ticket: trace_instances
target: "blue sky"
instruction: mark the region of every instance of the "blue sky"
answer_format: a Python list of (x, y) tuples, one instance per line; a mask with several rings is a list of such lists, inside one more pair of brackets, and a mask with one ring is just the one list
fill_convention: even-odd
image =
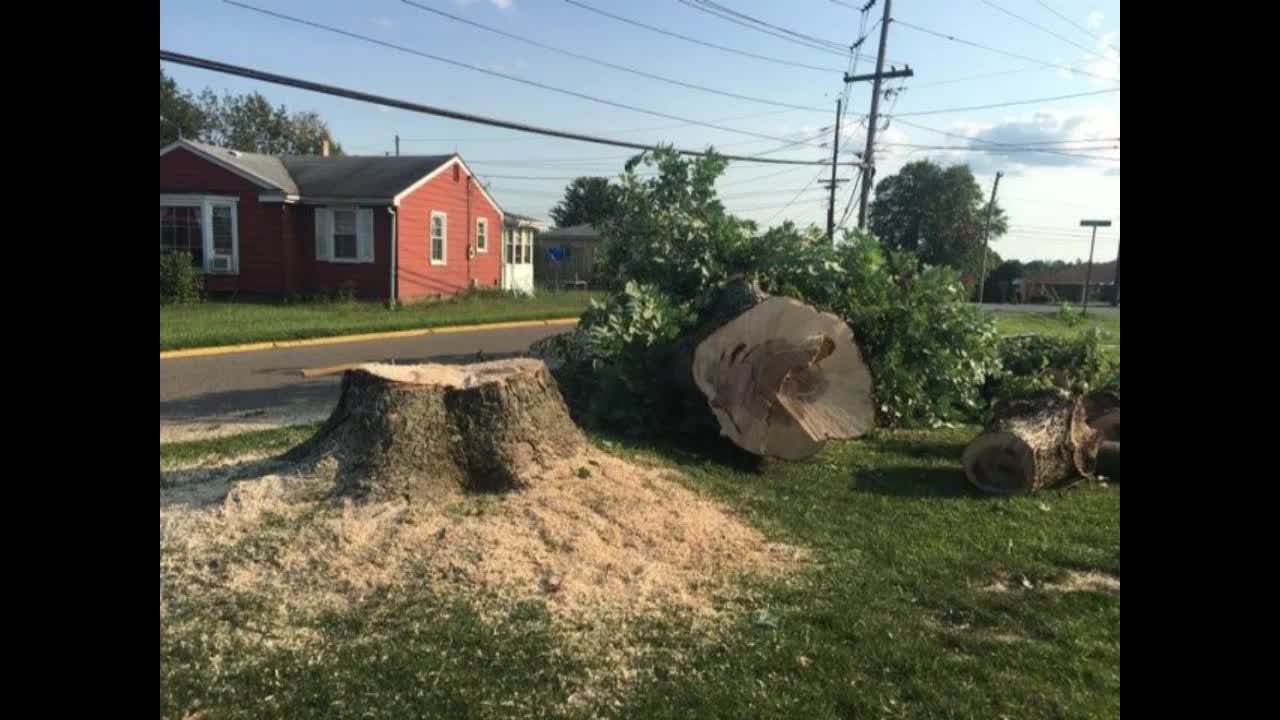
[[(881, 103), (890, 127), (880, 132), (879, 178), (896, 171), (904, 162), (929, 156), (944, 163), (968, 162), (987, 193), (997, 169), (1004, 172), (998, 198), (1009, 213), (1013, 230), (993, 246), (1005, 258), (1085, 258), (1090, 241), (1078, 222), (1083, 217), (1110, 217), (1116, 225), (1099, 236), (1095, 260), (1114, 259), (1120, 225), (1119, 143), (1085, 140), (1120, 137), (1120, 94), (1119, 73), (1119, 3), (1079, 0), (896, 0), (887, 51), (890, 62), (909, 63), (916, 73), (896, 99)], [(587, 5), (706, 41), (788, 61), (831, 68), (830, 72), (779, 65), (685, 42), (611, 19), (558, 0), (413, 0), (422, 5), (590, 57), (716, 89), (814, 109), (789, 109), (683, 88), (585, 62), (431, 14), (397, 0), (363, 2), (242, 0), (246, 3), (465, 63), (670, 115), (791, 140), (811, 138), (832, 124), (846, 59), (725, 21), (675, 0), (580, 0)], [(747, 155), (777, 148), (781, 143), (590, 102), (260, 14), (216, 0), (168, 0), (160, 4), (160, 46), (167, 49), (441, 107), (640, 142), (662, 142)], [(183, 88), (236, 92), (258, 91), (293, 110), (316, 110), (349, 153), (378, 154), (392, 151), (394, 135), (402, 136), (401, 154), (461, 153), (507, 210), (544, 217), (562, 192), (565, 180), (528, 180), (496, 176), (616, 175), (629, 153), (622, 149), (549, 138), (393, 110), (162, 62)], [(720, 184), (727, 208), (767, 225), (790, 220), (825, 225), (826, 195), (814, 182), (818, 168), (733, 163)], [(721, 5), (789, 29), (847, 45), (859, 35), (861, 0), (719, 0)], [(971, 146), (979, 142), (1028, 143), (1056, 151), (1007, 155), (905, 146)], [(1085, 76), (935, 37), (907, 23), (1034, 60), (1078, 68)], [(1092, 92), (1098, 94), (1025, 105), (941, 113), (931, 111)], [(863, 146), (866, 131), (855, 114), (843, 123), (841, 150)], [(801, 145), (769, 156), (806, 159), (830, 158), (831, 149)], [(849, 95), (853, 113), (866, 113), (871, 83), (858, 83)], [(878, 27), (863, 46), (871, 54), (878, 40)], [(860, 60), (857, 72), (872, 72), (874, 60)], [(837, 216), (845, 206), (847, 189), (837, 197)], [(1061, 141), (1080, 141), (1073, 157)], [(881, 17), (878, 2), (867, 25)]]

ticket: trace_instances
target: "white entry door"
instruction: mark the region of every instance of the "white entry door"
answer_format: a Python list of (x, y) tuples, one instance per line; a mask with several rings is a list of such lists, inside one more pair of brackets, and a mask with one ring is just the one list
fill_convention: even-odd
[(533, 230), (524, 228), (504, 229), (502, 287), (507, 290), (514, 290), (530, 294), (534, 293), (533, 272)]

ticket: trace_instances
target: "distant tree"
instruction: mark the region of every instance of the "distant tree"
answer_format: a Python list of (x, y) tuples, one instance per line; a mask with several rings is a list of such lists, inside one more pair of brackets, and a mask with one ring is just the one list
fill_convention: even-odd
[[(964, 164), (945, 168), (927, 159), (907, 164), (897, 174), (885, 178), (876, 185), (875, 199), (869, 210), (869, 227), (888, 248), (915, 251), (922, 262), (933, 265), (948, 265), (968, 274), (977, 274), (987, 213), (987, 202), (969, 167)], [(997, 202), (991, 220), (990, 238), (993, 242), (1007, 231), (1007, 217)]]
[(248, 152), (271, 154), (320, 154), (324, 140), (329, 140), (331, 155), (342, 155), (341, 145), (334, 140), (326, 123), (314, 112), (297, 112), (290, 114), (283, 105), (274, 108), (261, 93), (238, 95), (227, 94), (220, 99), (207, 87), (198, 97), (179, 88), (176, 82), (160, 68), (160, 141), (163, 146), (181, 137)]
[(1067, 267), (1069, 263), (1059, 260), (1035, 260), (1027, 263), (1023, 266), (1023, 276), (1033, 276)]
[(179, 89), (175, 80), (168, 76), (161, 67), (160, 72), (160, 146), (162, 147), (180, 138), (199, 139), (204, 133), (208, 124), (208, 119), (192, 94)]
[(314, 112), (297, 112), (290, 114), (284, 105), (272, 106), (266, 97), (257, 92), (244, 95), (226, 95), (220, 99), (207, 89), (201, 96), (201, 104), (205, 114), (210, 120), (210, 126), (205, 136), (209, 143), (242, 151), (278, 155), (318, 155), (322, 152), (323, 141), (328, 140), (330, 155), (342, 155), (341, 145), (334, 140), (326, 123)]
[(986, 288), (983, 298), (984, 302), (1000, 302), (1008, 300), (1012, 295), (1010, 291), (1010, 285), (1013, 281), (1023, 277), (1025, 270), (1023, 264), (1016, 260), (1009, 260), (1000, 263), (991, 271), (987, 279)]
[(566, 187), (564, 196), (560, 203), (550, 210), (550, 214), (559, 228), (582, 224), (601, 225), (618, 207), (618, 189), (609, 183), (609, 179), (602, 177), (577, 177)]

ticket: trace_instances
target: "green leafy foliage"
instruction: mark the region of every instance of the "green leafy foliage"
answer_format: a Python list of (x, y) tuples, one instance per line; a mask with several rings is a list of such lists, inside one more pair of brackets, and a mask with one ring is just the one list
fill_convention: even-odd
[[(858, 230), (847, 231), (838, 247), (829, 245), (821, 233), (786, 222), (761, 234), (752, 222), (729, 215), (715, 195), (714, 184), (727, 162), (716, 154), (688, 160), (667, 147), (631, 159), (619, 181), (614, 213), (601, 223), (604, 266), (623, 288), (585, 312), (575, 333), (546, 343), (542, 350), (557, 358), (567, 398), (586, 407), (585, 420), (635, 433), (679, 430), (681, 409), (673, 384), (672, 342), (697, 326), (725, 279), (743, 276), (768, 293), (793, 297), (844, 318), (850, 324), (875, 377), (875, 394), (882, 423), (894, 426), (931, 426), (975, 418), (981, 413), (982, 385), (998, 368), (995, 325), (967, 301), (952, 269), (922, 265), (914, 252), (886, 252), (874, 236)], [(658, 176), (642, 178), (634, 173), (640, 165), (658, 168)]]
[(586, 397), (587, 419), (593, 425), (635, 433), (646, 431), (644, 421), (671, 417), (674, 399), (664, 388), (671, 375), (666, 349), (681, 333), (692, 325), (695, 317), (687, 304), (678, 304), (654, 286), (639, 284), (633, 280), (627, 282), (622, 291), (611, 295), (604, 304), (594, 300), (580, 321), (581, 332), (579, 344), (571, 346), (567, 360), (575, 370), (571, 375), (590, 384), (569, 390), (576, 397)]
[(1056, 316), (1058, 321), (1069, 327), (1076, 327), (1084, 323), (1085, 319), (1083, 313), (1072, 309), (1072, 307), (1069, 303), (1063, 302), (1059, 304)]
[(282, 155), (317, 155), (321, 153), (324, 141), (328, 141), (330, 155), (342, 155), (342, 148), (333, 138), (327, 123), (316, 113), (308, 111), (290, 113), (284, 105), (272, 106), (266, 97), (257, 92), (240, 95), (225, 94), (221, 99), (207, 87), (197, 98), (189, 91), (180, 89), (175, 81), (166, 75), (162, 67), (160, 71), (160, 141), (163, 146), (181, 137), (248, 152)]
[(577, 177), (566, 187), (563, 200), (550, 210), (550, 214), (558, 227), (568, 227), (583, 224), (599, 224), (612, 213), (617, 189), (605, 177)]
[(983, 409), (981, 390), (989, 376), (999, 372), (998, 335), (992, 319), (966, 300), (964, 290), (949, 268), (919, 265), (911, 252), (886, 253), (874, 237), (850, 233), (840, 252), (848, 287), (835, 310), (850, 324), (872, 369), (879, 418), (884, 425), (909, 427), (934, 426), (974, 419)]
[(984, 393), (991, 398), (1011, 398), (1024, 396), (1054, 387), (1077, 393), (1085, 393), (1104, 387), (1119, 385), (1119, 364), (1111, 362), (1103, 352), (1104, 333), (1097, 328), (1091, 328), (1072, 337), (1061, 337), (1046, 335), (1026, 335), (1003, 338), (1000, 343), (1002, 371), (992, 377)]
[(160, 255), (160, 305), (199, 302), (203, 296), (203, 279), (190, 254), (185, 252)]
[[(876, 184), (875, 199), (869, 210), (869, 225), (888, 248), (910, 250), (919, 254), (920, 260), (928, 264), (947, 265), (972, 275), (979, 272), (988, 207), (981, 189), (968, 165), (942, 166), (929, 160), (907, 163), (897, 174), (886, 177)], [(993, 241), (1007, 232), (1007, 217), (997, 201), (991, 214), (990, 237)], [(999, 258), (989, 256), (989, 268), (999, 264)]]

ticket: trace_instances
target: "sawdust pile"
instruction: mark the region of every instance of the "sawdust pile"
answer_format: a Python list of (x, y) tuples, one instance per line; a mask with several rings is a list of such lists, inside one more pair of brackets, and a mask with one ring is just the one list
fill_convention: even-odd
[[(714, 627), (742, 596), (742, 578), (776, 576), (805, 560), (802, 551), (771, 543), (722, 506), (668, 479), (669, 470), (640, 466), (587, 447), (575, 458), (539, 470), (526, 490), (499, 495), (456, 495), (429, 504), (396, 502), (357, 503), (331, 496), (333, 467), (325, 465), (306, 471), (264, 462), (252, 468), (269, 474), (231, 482), (210, 471), (161, 492), (161, 620), (165, 623), (170, 607), (208, 601), (217, 593), (260, 600), (262, 627), (234, 628), (270, 644), (303, 644), (314, 639), (298, 619), (350, 608), (380, 593), (460, 594), (484, 613), (501, 614), (529, 598), (544, 602), (552, 621), (581, 633), (585, 624), (610, 634), (633, 618), (681, 616), (696, 626)], [(169, 622), (195, 621), (199, 613), (174, 613)]]

